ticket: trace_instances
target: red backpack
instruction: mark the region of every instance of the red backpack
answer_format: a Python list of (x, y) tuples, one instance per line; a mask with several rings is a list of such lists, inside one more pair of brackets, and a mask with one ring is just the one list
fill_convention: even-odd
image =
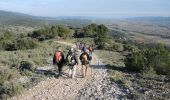
[(58, 51), (55, 53), (55, 59), (57, 63), (61, 61), (62, 59), (62, 53)]

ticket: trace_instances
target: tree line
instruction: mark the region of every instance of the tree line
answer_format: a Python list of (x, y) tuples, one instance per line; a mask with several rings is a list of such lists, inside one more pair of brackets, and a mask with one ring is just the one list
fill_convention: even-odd
[(76, 28), (69, 26), (58, 25), (54, 26), (47, 27), (33, 31), (32, 33), (26, 34), (19, 34), (18, 36), (14, 36), (13, 34), (8, 31), (4, 32), (5, 33), (0, 36), (0, 50), (5, 50), (9, 51), (20, 50), (33, 49), (37, 47), (40, 41), (46, 41), (44, 40), (63, 38), (61, 39), (72, 38), (80, 38), (89, 37), (94, 38), (96, 45), (98, 45), (98, 47), (103, 48), (105, 44), (105, 43), (109, 41), (109, 37), (108, 32), (109, 32), (108, 28), (104, 25), (103, 24), (99, 25), (95, 24), (91, 24), (81, 28)]

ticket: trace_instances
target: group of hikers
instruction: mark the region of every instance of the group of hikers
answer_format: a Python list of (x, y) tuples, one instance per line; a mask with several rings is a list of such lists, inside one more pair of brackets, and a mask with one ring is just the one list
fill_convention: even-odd
[[(53, 59), (53, 65), (57, 65), (58, 67), (58, 73), (57, 77), (58, 79), (61, 75), (62, 77), (62, 69), (65, 64), (69, 67), (69, 71), (68, 74), (70, 78), (74, 78), (76, 73), (76, 69), (79, 63), (79, 59), (78, 61), (79, 58), (82, 66), (82, 77), (85, 77), (87, 75), (87, 71), (88, 67), (91, 67), (89, 66), (91, 59), (92, 61), (92, 55), (94, 51), (93, 46), (94, 45), (89, 45), (89, 46), (85, 44), (79, 43), (81, 44), (76, 44), (76, 47), (78, 48), (72, 48), (74, 47), (69, 48), (66, 58), (65, 58), (63, 53), (60, 47), (57, 48), (54, 54)], [(77, 54), (80, 53), (82, 54)]]

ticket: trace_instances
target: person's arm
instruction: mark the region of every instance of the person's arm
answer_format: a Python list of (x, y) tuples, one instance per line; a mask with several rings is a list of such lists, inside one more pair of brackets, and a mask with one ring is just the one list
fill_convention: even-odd
[(77, 66), (78, 64), (78, 57), (76, 56), (74, 56)]
[(94, 53), (94, 45), (92, 45), (92, 50)]
[(53, 60), (53, 65), (56, 64), (56, 58), (54, 53)]
[(62, 60), (64, 64), (65, 62), (64, 54), (62, 52), (62, 58), (64, 60)]
[(68, 59), (68, 53), (66, 56), (66, 63)]
[(82, 59), (82, 53), (79, 58), (81, 61)]
[(88, 59), (89, 61), (90, 59), (90, 58), (89, 54), (86, 54)]

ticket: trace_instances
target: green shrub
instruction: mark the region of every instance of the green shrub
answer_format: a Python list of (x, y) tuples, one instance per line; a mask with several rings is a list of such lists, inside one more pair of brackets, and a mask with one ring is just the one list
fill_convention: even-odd
[(99, 25), (95, 24), (91, 24), (87, 26), (86, 26), (81, 29), (76, 29), (75, 32), (74, 36), (78, 38), (82, 37), (80, 38), (89, 37), (94, 38), (94, 41), (95, 43), (98, 47), (98, 49), (104, 49), (109, 42), (110, 41), (108, 32), (108, 28), (104, 25), (103, 24)]
[(26, 70), (30, 71), (34, 71), (35, 68), (33, 62), (29, 61), (21, 61), (20, 66), (19, 67), (20, 71), (25, 71)]
[(19, 73), (17, 73), (17, 71), (9, 68), (6, 66), (0, 66), (0, 84), (4, 84), (3, 83), (12, 79), (16, 77), (19, 77)]
[(128, 55), (125, 60), (125, 64), (129, 70), (133, 71), (137, 71), (138, 72), (142, 70), (147, 66), (145, 62), (146, 62), (146, 60), (143, 54), (139, 52), (135, 53), (132, 53), (132, 55)]
[(88, 37), (95, 37), (97, 35), (98, 27), (100, 27), (96, 24), (91, 24), (83, 28), (83, 34), (84, 32), (83, 36)]
[(16, 42), (13, 40), (3, 40), (5, 41), (1, 41), (0, 43), (2, 46), (2, 50), (13, 51), (17, 49), (16, 46)]
[(5, 31), (7, 32), (3, 32), (5, 33), (1, 35), (0, 38), (1, 42), (3, 40), (12, 40), (14, 36), (12, 35), (13, 34), (8, 31)]
[(165, 47), (158, 44), (158, 45), (154, 46), (156, 47), (150, 48), (146, 48), (141, 50), (137, 52), (132, 52), (132, 54), (128, 55), (125, 60), (125, 64), (129, 70), (134, 71), (142, 72), (147, 71), (151, 70), (149, 69), (153, 69), (155, 70), (151, 72), (157, 71), (155, 72), (158, 74), (170, 75), (170, 51), (168, 51)]
[(65, 26), (57, 25), (58, 26), (47, 27), (49, 28), (40, 29), (35, 31), (31, 34), (29, 34), (30, 37), (38, 39), (40, 41), (51, 39), (55, 38), (56, 37), (63, 37), (64, 38), (71, 37), (74, 35), (71, 33), (71, 29), (69, 29), (69, 28)]
[(134, 52), (138, 52), (139, 50), (139, 48), (137, 46), (128, 44), (125, 44), (124, 47), (124, 51)]
[(0, 84), (1, 84), (10, 79), (12, 72), (8, 69), (1, 69), (0, 72)]
[(118, 43), (114, 43), (113, 42), (112, 47), (111, 49), (115, 51), (123, 51), (124, 49), (122, 44)]
[(13, 36), (8, 33), (6, 33), (7, 35), (6, 34), (5, 36), (5, 32), (4, 35), (3, 34), (0, 38), (0, 49), (1, 51), (5, 50), (9, 51), (20, 50), (33, 49), (37, 47), (38, 46), (38, 42), (35, 40), (29, 37), (27, 37), (22, 34), (20, 34), (20, 36), (18, 38)]
[(0, 98), (2, 99), (6, 99), (13, 96), (18, 94), (21, 93), (22, 89), (23, 91), (23, 86), (22, 85), (18, 83), (12, 83), (14, 82), (8, 84), (4, 84), (2, 87), (2, 90), (0, 92)]
[(17, 42), (17, 49), (20, 50), (34, 49), (35, 48), (38, 46), (38, 42), (37, 41), (30, 38), (20, 38), (22, 39), (18, 39)]
[(6, 50), (11, 51), (16, 50), (15, 41), (13, 40), (15, 40), (13, 35), (9, 32), (6, 32), (0, 36), (0, 50)]

